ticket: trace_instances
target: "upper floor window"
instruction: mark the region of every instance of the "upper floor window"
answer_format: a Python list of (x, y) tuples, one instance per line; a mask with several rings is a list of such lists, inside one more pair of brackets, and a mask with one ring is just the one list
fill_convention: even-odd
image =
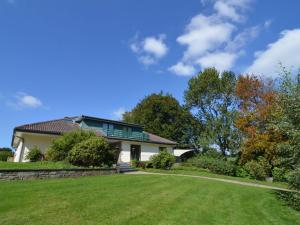
[(103, 130), (113, 130), (114, 128), (113, 124), (103, 123)]

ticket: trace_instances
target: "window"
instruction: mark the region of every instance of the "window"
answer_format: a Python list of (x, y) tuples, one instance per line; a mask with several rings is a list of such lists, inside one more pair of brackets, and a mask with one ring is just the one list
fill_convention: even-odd
[(107, 123), (103, 123), (103, 130), (107, 130), (108, 128), (108, 124)]
[(159, 152), (166, 151), (167, 151), (167, 147), (159, 147)]

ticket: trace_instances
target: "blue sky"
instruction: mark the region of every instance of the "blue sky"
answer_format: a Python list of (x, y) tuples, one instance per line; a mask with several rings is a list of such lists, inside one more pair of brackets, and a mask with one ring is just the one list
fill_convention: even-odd
[(214, 66), (221, 70), (231, 69), (237, 73), (252, 72), (267, 76), (276, 76), (276, 68), (279, 61), (288, 66), (300, 67), (300, 24), (299, 15), (300, 2), (293, 0), (264, 1), (252, 0), (166, 0), (162, 1), (156, 0), (147, 1), (143, 0), (120, 1), (114, 0), (88, 0), (0, 0), (0, 114), (1, 118), (0, 135), (0, 146), (9, 146), (13, 129), (17, 125), (68, 116), (84, 114), (114, 119), (118, 119), (123, 110), (129, 110), (146, 95), (160, 91), (173, 94), (181, 103), (189, 78), (206, 66)]

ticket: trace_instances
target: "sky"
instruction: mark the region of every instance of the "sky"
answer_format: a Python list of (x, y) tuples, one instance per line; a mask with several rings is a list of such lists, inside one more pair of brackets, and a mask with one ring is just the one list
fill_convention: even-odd
[(249, 73), (275, 78), (278, 74), (279, 62), (288, 67), (300, 68), (300, 24), (299, 15), (300, 1), (294, 0), (173, 0), (132, 0), (128, 1), (117, 0), (0, 0), (0, 147), (10, 146), (13, 128), (19, 125), (70, 116), (87, 115), (119, 120), (123, 112), (130, 110), (148, 94), (161, 92), (170, 93), (182, 103), (184, 91), (190, 78), (205, 68), (214, 66), (220, 71), (231, 70), (238, 74)]

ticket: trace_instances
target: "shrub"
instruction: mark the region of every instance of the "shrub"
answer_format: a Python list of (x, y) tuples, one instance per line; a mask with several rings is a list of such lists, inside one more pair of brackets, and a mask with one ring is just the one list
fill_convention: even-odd
[(106, 140), (102, 137), (92, 137), (75, 145), (71, 150), (68, 155), (68, 159), (71, 164), (77, 166), (81, 166), (85, 167), (94, 166), (92, 167), (99, 166), (105, 166), (103, 165), (111, 166), (114, 162), (115, 164), (115, 156), (116, 150), (109, 148), (109, 146)]
[(6, 161), (9, 159), (7, 158), (13, 157), (14, 154), (13, 153), (11, 149), (9, 148), (0, 148), (0, 161)]
[(300, 190), (300, 168), (297, 169), (293, 171), (288, 174), (288, 183), (290, 188)]
[(239, 177), (245, 178), (250, 177), (250, 175), (247, 170), (243, 167), (242, 166), (238, 166), (236, 170), (236, 176)]
[(151, 162), (153, 167), (155, 168), (162, 169), (170, 169), (175, 162), (176, 160), (175, 156), (166, 151), (162, 151), (157, 154), (152, 156), (151, 155), (150, 162)]
[(131, 164), (132, 167), (138, 167), (138, 162), (140, 161), (136, 160), (131, 160), (130, 164)]
[(225, 161), (224, 159), (220, 158), (214, 158), (201, 155), (199, 156), (187, 161), (190, 163), (194, 166), (205, 169), (207, 169), (212, 172), (214, 173), (232, 176), (235, 176), (236, 168), (235, 164), (233, 162), (229, 161)]
[(44, 156), (41, 152), (39, 148), (36, 146), (32, 147), (34, 148), (29, 149), (29, 150), (26, 156), (26, 159), (30, 161), (31, 162), (41, 161), (42, 160)]
[(277, 191), (276, 193), (278, 198), (283, 201), (289, 206), (294, 209), (298, 211), (300, 211), (300, 194), (295, 192), (281, 191)]
[(54, 140), (49, 147), (49, 148), (46, 153), (46, 159), (52, 161), (61, 161), (65, 160), (68, 155), (69, 151), (77, 144), (88, 139), (92, 137), (96, 137), (96, 135), (94, 132), (90, 131), (76, 130), (78, 131), (74, 131), (67, 133), (66, 133), (60, 137)]
[(249, 174), (251, 178), (259, 180), (264, 180), (267, 176), (267, 174), (263, 165), (262, 165), (258, 162), (253, 160), (248, 162), (244, 165), (244, 167), (247, 171)]
[(287, 180), (287, 170), (284, 168), (275, 167), (272, 171), (273, 179), (273, 181), (282, 182), (286, 182)]

